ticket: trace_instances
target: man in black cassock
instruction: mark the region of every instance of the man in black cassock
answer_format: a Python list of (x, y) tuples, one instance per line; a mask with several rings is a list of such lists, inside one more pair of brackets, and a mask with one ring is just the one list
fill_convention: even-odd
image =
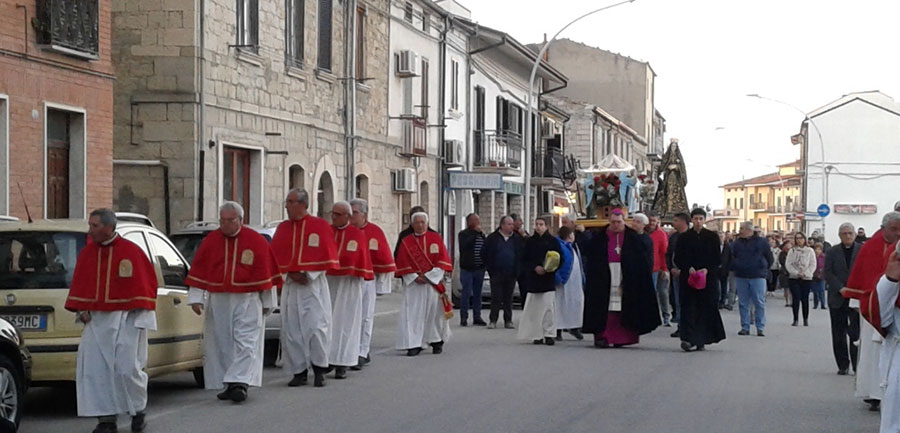
[(652, 263), (645, 245), (634, 230), (625, 226), (624, 216), (621, 211), (614, 210), (610, 216), (610, 224), (596, 232), (588, 242), (586, 256), (590, 257), (591, 266), (585, 268), (587, 282), (585, 290), (585, 305), (582, 332), (594, 334), (594, 345), (599, 348), (616, 347), (638, 343), (638, 336), (649, 333), (661, 325), (660, 314), (652, 278)]
[[(697, 208), (691, 212), (692, 228), (679, 236), (674, 258), (674, 265), (680, 272), (680, 292), (681, 314), (679, 330), (682, 350), (703, 350), (706, 344), (713, 344), (725, 339), (725, 332), (718, 308), (718, 279), (716, 273), (720, 265), (721, 258), (719, 236), (714, 232), (703, 228), (706, 216), (705, 210)], [(707, 273), (706, 286), (698, 290), (688, 284), (689, 276), (697, 272)]]

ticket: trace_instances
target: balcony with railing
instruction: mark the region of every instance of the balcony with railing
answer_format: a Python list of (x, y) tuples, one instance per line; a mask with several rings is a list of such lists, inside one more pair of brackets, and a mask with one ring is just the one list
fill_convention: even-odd
[(734, 209), (721, 209), (717, 210), (713, 210), (713, 217), (716, 218), (730, 219), (731, 218), (738, 218), (740, 215), (740, 210)]
[(520, 134), (509, 131), (475, 131), (474, 160), (474, 171), (498, 173), (507, 176), (513, 176), (521, 174), (523, 153), (522, 138)]
[(534, 150), (534, 154), (532, 176), (532, 184), (543, 186), (550, 186), (563, 187), (563, 175), (565, 172), (565, 158), (562, 150), (558, 147), (548, 146), (546, 144)]
[(754, 202), (749, 204), (751, 210), (758, 211), (765, 211), (769, 205), (765, 202)]

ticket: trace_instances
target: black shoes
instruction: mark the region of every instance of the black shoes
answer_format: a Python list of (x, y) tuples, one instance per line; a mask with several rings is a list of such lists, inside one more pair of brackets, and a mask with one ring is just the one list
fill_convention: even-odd
[(473, 325), (476, 326), (487, 326), (487, 323), (480, 318), (477, 318), (473, 320)]
[(335, 366), (335, 371), (334, 378), (337, 379), (346, 379), (347, 375), (347, 367), (343, 366), (337, 366), (336, 368)]
[(749, 330), (740, 330), (738, 333), (739, 336), (748, 336), (750, 334)]
[(765, 335), (763, 331), (762, 330), (758, 330), (757, 332), (757, 336), (762, 337), (766, 336)]
[(839, 369), (837, 373), (839, 375), (848, 375), (848, 369), (846, 368), (841, 368), (843, 369)]
[(305, 370), (298, 374), (295, 374), (291, 380), (288, 384), (289, 387), (297, 387), (305, 385), (308, 383), (308, 370)]
[(675, 338), (679, 338), (680, 336), (680, 334), (678, 330), (677, 330), (670, 334), (670, 337)]
[(466, 327), (468, 326), (467, 319), (461, 319), (460, 324), (461, 327)]
[(594, 347), (596, 348), (600, 348), (604, 349), (610, 347), (608, 342), (605, 338), (601, 338), (594, 341)]
[(680, 345), (681, 349), (686, 352), (690, 352), (693, 346), (692, 344), (686, 341), (682, 341)]
[(804, 323), (803, 326), (809, 326), (809, 323), (807, 319), (804, 319)]
[(118, 431), (117, 424), (114, 422), (100, 422), (92, 432), (93, 433), (117, 433)]
[(429, 344), (433, 347), (432, 348), (433, 354), (441, 354), (443, 350), (443, 341), (439, 342)]
[(556, 335), (555, 340), (560, 342), (563, 341), (562, 332), (563, 331), (558, 329)]
[(549, 346), (553, 346), (555, 344), (555, 340), (553, 338), (549, 337), (545, 337), (544, 340), (544, 344)]
[(246, 400), (248, 394), (248, 390), (247, 385), (243, 384), (235, 383), (229, 383), (223, 392), (216, 395), (219, 400), (231, 400), (236, 403), (240, 403)]
[(541, 345), (543, 344), (543, 340), (539, 339), (535, 339), (534, 341), (533, 339), (533, 344), (536, 345)]
[(505, 320), (504, 324), (504, 328), (507, 329), (515, 329), (515, 326), (513, 322), (512, 321), (506, 322)]
[(793, 321), (791, 326), (795, 326), (794, 327), (798, 326), (798, 322), (799, 321), (795, 320)]
[(868, 399), (863, 401), (869, 404), (869, 411), (880, 411), (880, 400), (874, 399)]
[(314, 376), (314, 387), (325, 387), (325, 374), (331, 369), (327, 367), (321, 367), (313, 366)]
[(407, 356), (411, 357), (419, 355), (422, 351), (423, 349), (420, 347), (416, 348), (408, 349), (407, 352)]
[(361, 370), (362, 368), (370, 362), (369, 356), (365, 357), (359, 356), (358, 359), (358, 364), (350, 367), (350, 370), (357, 371)]
[(570, 329), (568, 332), (574, 337), (578, 340), (580, 341), (584, 339), (583, 335), (579, 329)]
[(131, 431), (135, 433), (139, 433), (144, 431), (147, 424), (145, 418), (145, 412), (137, 412), (132, 418), (131, 427)]

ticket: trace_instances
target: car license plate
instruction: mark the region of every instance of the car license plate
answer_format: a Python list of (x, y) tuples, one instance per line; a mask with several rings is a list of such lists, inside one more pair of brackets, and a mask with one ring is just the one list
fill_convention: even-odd
[(26, 331), (45, 331), (47, 328), (47, 316), (43, 314), (21, 314), (19, 315), (6, 315), (0, 316), (1, 317), (14, 325), (21, 330)]

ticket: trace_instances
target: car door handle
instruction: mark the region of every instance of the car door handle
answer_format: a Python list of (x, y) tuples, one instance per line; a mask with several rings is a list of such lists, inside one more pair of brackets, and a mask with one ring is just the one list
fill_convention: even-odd
[(174, 299), (173, 297), (173, 304), (176, 305), (176, 306), (181, 304), (182, 302), (182, 301), (179, 297), (175, 297)]

